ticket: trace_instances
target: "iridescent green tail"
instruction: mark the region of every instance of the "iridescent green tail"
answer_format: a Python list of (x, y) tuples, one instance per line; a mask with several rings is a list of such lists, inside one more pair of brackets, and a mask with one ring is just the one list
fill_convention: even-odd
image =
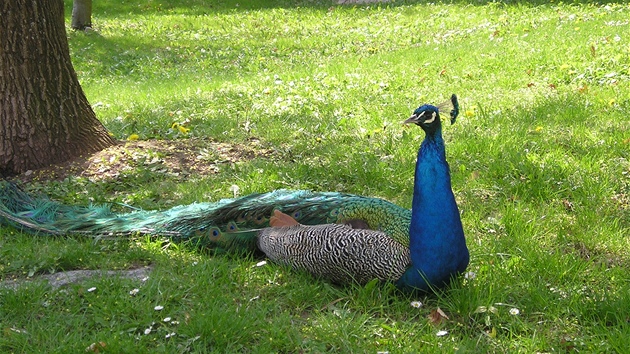
[(190, 241), (205, 247), (229, 250), (252, 251), (257, 250), (256, 239), (258, 231), (269, 226), (269, 219), (275, 209), (290, 215), (303, 224), (310, 225), (336, 223), (347, 223), (362, 228), (382, 230), (404, 245), (409, 243), (408, 232), (410, 217), (410, 211), (383, 200), (340, 193), (280, 190), (262, 194), (254, 194), (234, 199), (226, 199), (211, 203), (196, 203), (174, 207), (163, 211), (148, 211), (140, 210), (128, 213), (114, 213), (109, 206), (69, 206), (41, 197), (35, 197), (25, 192), (14, 184), (0, 181), (0, 224), (9, 225), (37, 235), (78, 235), (95, 238), (119, 237), (137, 234), (168, 237), (174, 241)]

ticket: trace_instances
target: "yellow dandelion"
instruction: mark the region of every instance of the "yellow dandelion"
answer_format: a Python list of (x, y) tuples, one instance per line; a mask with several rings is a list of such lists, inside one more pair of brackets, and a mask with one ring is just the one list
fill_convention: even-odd
[(472, 106), (464, 112), (464, 114), (467, 118), (471, 118), (475, 116), (475, 112), (477, 107), (476, 106)]
[(608, 103), (609, 106), (614, 106), (616, 104), (616, 100), (613, 98), (609, 100)]
[(138, 140), (139, 139), (139, 135), (137, 134), (132, 134), (128, 136), (127, 140), (132, 141)]
[(565, 63), (566, 64), (563, 64), (560, 66), (560, 70), (566, 70), (570, 68), (570, 65)]
[(185, 134), (189, 132), (190, 130), (191, 129), (187, 128), (180, 124), (176, 122), (175, 122), (171, 124), (171, 129), (177, 129), (180, 133)]
[(536, 126), (534, 130), (537, 134), (538, 133), (542, 132), (543, 128), (542, 126)]

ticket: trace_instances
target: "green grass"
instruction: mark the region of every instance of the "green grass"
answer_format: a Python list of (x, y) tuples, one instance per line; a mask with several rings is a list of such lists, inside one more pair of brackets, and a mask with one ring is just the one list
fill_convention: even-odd
[[(427, 352), (624, 352), (630, 345), (630, 119), (630, 54), (629, 7), (626, 3), (488, 2), (483, 1), (436, 3), (401, 1), (381, 5), (339, 6), (323, 1), (214, 2), (197, 0), (165, 1), (103, 1), (94, 2), (94, 33), (68, 33), (73, 63), (97, 115), (119, 140), (137, 133), (141, 139), (183, 139), (194, 137), (247, 145), (255, 138), (275, 154), (221, 166), (218, 174), (180, 179), (146, 168), (112, 181), (94, 182), (82, 177), (32, 186), (68, 203), (129, 202), (137, 206), (155, 208), (232, 196), (231, 185), (239, 185), (242, 194), (281, 188), (331, 190), (383, 197), (406, 207), (411, 204), (413, 166), (422, 135), (418, 129), (405, 129), (399, 124), (421, 103), (442, 101), (457, 92), (464, 108), (457, 124), (444, 128), (455, 193), (459, 203), (476, 276), (428, 298), (405, 295), (384, 284), (338, 287), (272, 264), (256, 268), (257, 259), (210, 255), (187, 246), (146, 239), (102, 241), (36, 237), (0, 228), (0, 278), (12, 279), (71, 269), (122, 269), (152, 263), (154, 271), (145, 283), (113, 278), (95, 279), (55, 291), (35, 282), (19, 290), (0, 290), (0, 352), (82, 352), (92, 343), (105, 342), (104, 352), (120, 353), (169, 352)], [(439, 307), (450, 317), (436, 326), (426, 317)], [(186, 135), (170, 127), (175, 121), (191, 129)], [(413, 299), (425, 303), (420, 309), (409, 306)]]

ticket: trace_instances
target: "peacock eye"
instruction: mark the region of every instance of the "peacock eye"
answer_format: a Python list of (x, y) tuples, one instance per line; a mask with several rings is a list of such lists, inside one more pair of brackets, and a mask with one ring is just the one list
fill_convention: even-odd
[(297, 211), (295, 212), (294, 212), (292, 216), (295, 218), (299, 218), (301, 216), (301, 212)]
[(429, 124), (434, 122), (437, 115), (437, 113), (435, 112), (431, 112), (430, 117), (431, 118), (429, 118), (424, 121), (424, 124)]

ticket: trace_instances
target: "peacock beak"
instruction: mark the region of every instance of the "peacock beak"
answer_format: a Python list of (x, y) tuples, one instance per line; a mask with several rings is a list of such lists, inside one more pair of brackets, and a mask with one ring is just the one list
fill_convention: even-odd
[(404, 121), (403, 124), (407, 125), (410, 124), (418, 124), (421, 122), (421, 118), (420, 118), (424, 113), (424, 112), (419, 115), (418, 114), (414, 114)]
[(411, 124), (411, 123), (419, 125), (422, 124), (428, 124), (433, 123), (438, 115), (436, 112), (431, 112), (429, 115), (427, 111), (423, 111), (418, 114), (419, 113), (414, 113), (411, 117), (404, 121), (404, 124)]

